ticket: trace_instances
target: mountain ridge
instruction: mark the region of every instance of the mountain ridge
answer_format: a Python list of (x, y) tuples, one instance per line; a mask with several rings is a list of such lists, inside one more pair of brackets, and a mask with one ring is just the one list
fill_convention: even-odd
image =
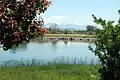
[(74, 29), (77, 30), (75, 29), (79, 30), (77, 29), (82, 30), (86, 30), (86, 26), (88, 25), (80, 25), (72, 23), (64, 23), (60, 24), (54, 23), (49, 23), (44, 25), (45, 28), (49, 28), (52, 24), (57, 24), (57, 27), (61, 29)]

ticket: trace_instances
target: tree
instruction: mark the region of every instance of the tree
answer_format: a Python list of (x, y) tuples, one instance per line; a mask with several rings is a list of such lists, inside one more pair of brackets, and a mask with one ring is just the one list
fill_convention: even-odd
[(56, 34), (59, 29), (57, 24), (55, 23), (54, 23), (50, 25), (50, 27), (52, 34)]
[(51, 3), (51, 1), (43, 0), (1, 0), (0, 3), (0, 41), (2, 46), (3, 44), (3, 49), (6, 50), (11, 49), (14, 45), (16, 46), (24, 41), (28, 41), (29, 42), (31, 38), (34, 38), (40, 35), (43, 36), (45, 31), (45, 29), (44, 31), (42, 27), (44, 24), (44, 22), (42, 18), (40, 16), (40, 20), (38, 21), (36, 21), (35, 17), (37, 16), (35, 15), (40, 15), (40, 14), (45, 12)]
[(66, 28), (64, 31), (64, 34), (68, 34), (68, 30)]
[(89, 26), (86, 26), (86, 29), (89, 34), (91, 34), (95, 31), (95, 27), (91, 25), (87, 25)]
[(109, 21), (111, 20), (107, 21), (102, 19), (103, 18), (98, 18), (93, 15), (92, 15), (94, 19), (94, 21), (95, 23), (100, 25), (103, 26), (103, 29), (101, 29), (97, 28), (95, 32), (96, 34), (96, 39), (94, 45), (97, 47), (93, 48), (91, 47), (93, 46), (89, 46), (89, 49), (93, 52), (94, 52), (96, 56), (98, 56), (99, 59), (101, 63), (102, 67), (99, 71), (101, 74), (101, 80), (120, 80), (120, 24), (119, 20), (117, 24), (114, 24), (114, 21)]

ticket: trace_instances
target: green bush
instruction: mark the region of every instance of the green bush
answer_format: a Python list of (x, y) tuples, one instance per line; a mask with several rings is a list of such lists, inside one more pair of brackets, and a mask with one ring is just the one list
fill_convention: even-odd
[(94, 19), (94, 22), (97, 24), (101, 25), (104, 28), (102, 29), (97, 28), (95, 32), (96, 33), (96, 37), (97, 39), (95, 40), (95, 44), (96, 48), (95, 46), (94, 50), (92, 46), (89, 46), (89, 49), (93, 52), (94, 52), (97, 57), (98, 55), (98, 57), (101, 62), (102, 67), (99, 71), (101, 74), (101, 80), (120, 80), (120, 52), (119, 54), (120, 48), (120, 25), (119, 20), (117, 24), (114, 24), (114, 21), (108, 21), (104, 20), (101, 18), (98, 19), (98, 18), (93, 15), (92, 15)]

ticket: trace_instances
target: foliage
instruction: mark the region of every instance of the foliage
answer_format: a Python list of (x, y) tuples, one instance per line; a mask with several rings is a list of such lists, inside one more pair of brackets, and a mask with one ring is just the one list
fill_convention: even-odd
[(0, 68), (0, 80), (98, 80), (99, 78), (99, 73), (97, 71), (100, 67), (96, 65), (79, 65), (63, 64), (59, 64), (55, 63), (57, 64), (53, 64), (41, 66), (35, 66), (23, 67), (25, 66), (21, 67), (14, 67), (4, 68)]
[(68, 34), (68, 30), (66, 28), (64, 31), (64, 34)]
[(16, 0), (1, 0), (0, 3), (0, 41), (2, 46), (3, 44), (3, 49), (6, 50), (10, 49), (14, 45), (18, 46), (17, 45), (24, 41), (28, 41), (28, 43), (31, 38), (34, 38), (40, 35), (43, 36), (46, 30), (43, 28), (42, 27), (44, 24), (44, 22), (42, 18), (40, 16), (40, 20), (38, 21), (35, 19), (36, 15), (40, 15), (40, 14), (45, 12), (51, 3), (51, 1), (43, 0), (18, 0), (20, 1)]
[(97, 55), (100, 60), (103, 67), (99, 70), (101, 74), (101, 80), (120, 80), (120, 25), (119, 21), (115, 26), (114, 21), (108, 21), (104, 20), (101, 18), (98, 19), (98, 18), (93, 15), (92, 15), (94, 19), (94, 22), (97, 24), (101, 25), (104, 28), (102, 29), (97, 28), (96, 31), (96, 37), (95, 46), (96, 46), (94, 50), (91, 45), (90, 47), (89, 47), (91, 51), (95, 53), (96, 57)]
[[(95, 64), (93, 64), (94, 61), (97, 62), (94, 60), (89, 60), (89, 58), (86, 62), (86, 59), (82, 58), (73, 58), (73, 59), (69, 57), (65, 58), (67, 57), (59, 57), (61, 58), (56, 58), (55, 60), (48, 62), (47, 62), (43, 60), (35, 60), (37, 59), (27, 60), (25, 59), (24, 61), (23, 59), (20, 61), (16, 60), (12, 60), (6, 61), (1, 65), (3, 66), (0, 66), (0, 80), (98, 80), (99, 78), (99, 74), (97, 70), (102, 66)], [(89, 62), (91, 61), (91, 63), (89, 64), (86, 63)], [(73, 62), (72, 63), (72, 64), (69, 63)]]
[[(56, 33), (54, 34), (67, 34), (65, 33), (70, 34), (90, 34), (85, 30), (74, 30), (66, 29), (68, 28), (62, 29), (58, 28)], [(46, 34), (52, 34), (53, 32), (51, 27), (49, 27), (46, 32)]]
[(95, 26), (89, 25), (87, 27), (86, 25), (86, 30), (89, 34), (93, 34), (93, 33), (95, 30)]
[(95, 38), (97, 36), (93, 35), (82, 35), (70, 34), (45, 34), (45, 37), (66, 37), (79, 38)]
[(56, 34), (59, 30), (58, 25), (56, 23), (52, 23), (49, 28), (52, 33), (52, 34)]

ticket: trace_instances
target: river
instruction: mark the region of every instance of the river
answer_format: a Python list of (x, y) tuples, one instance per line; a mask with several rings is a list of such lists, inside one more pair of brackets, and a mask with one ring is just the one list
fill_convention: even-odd
[(24, 44), (18, 45), (20, 46), (16, 48), (12, 48), (12, 49), (7, 51), (3, 51), (1, 48), (0, 53), (0, 62), (10, 60), (22, 60), (20, 59), (30, 60), (34, 58), (34, 59), (41, 60), (51, 61), (57, 58), (63, 57), (76, 58), (82, 58), (84, 57), (88, 59), (97, 59), (97, 57), (90, 51), (89, 51), (88, 47), (89, 43), (83, 42), (69, 42), (57, 41), (59, 42), (54, 41), (52, 42), (31, 42), (28, 44)]

